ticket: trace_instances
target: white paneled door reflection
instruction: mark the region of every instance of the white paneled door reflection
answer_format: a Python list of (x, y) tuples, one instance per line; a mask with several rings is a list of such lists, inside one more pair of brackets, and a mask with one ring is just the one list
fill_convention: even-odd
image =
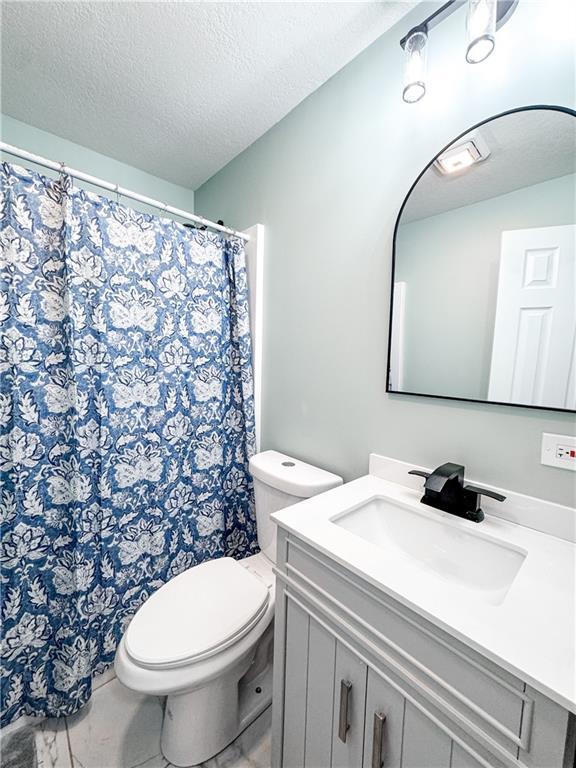
[(498, 290), (489, 391), (489, 400), (557, 408), (576, 409), (576, 225), (564, 225), (502, 232), (502, 239)]

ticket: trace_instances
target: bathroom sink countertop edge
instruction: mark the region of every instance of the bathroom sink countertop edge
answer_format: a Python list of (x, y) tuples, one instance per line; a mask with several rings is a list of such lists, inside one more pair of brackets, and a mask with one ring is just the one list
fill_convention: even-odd
[[(480, 524), (461, 519), (419, 504), (421, 493), (372, 475), (367, 475), (342, 486), (271, 515), (281, 528), (296, 535), (304, 541), (500, 666), (525, 681), (569, 711), (576, 713), (576, 601), (575, 586), (576, 544), (490, 515)], [(438, 577), (426, 578), (430, 574), (413, 559), (394, 559), (376, 545), (337, 524), (337, 519), (376, 497), (405, 506), (445, 523), (457, 532), (469, 533), (525, 555), (516, 575), (501, 602), (496, 604), (470, 598), (470, 593)]]

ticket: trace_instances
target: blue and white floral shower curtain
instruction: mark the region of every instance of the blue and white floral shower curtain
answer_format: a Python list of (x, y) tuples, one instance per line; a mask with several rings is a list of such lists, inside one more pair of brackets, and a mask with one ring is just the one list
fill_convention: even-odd
[(170, 577), (203, 560), (224, 555), (244, 556), (256, 551), (255, 523), (247, 460), (253, 451), (254, 425), (246, 269), (242, 243), (137, 212), (122, 205), (75, 188), (67, 176), (54, 180), (6, 163), (1, 167), (0, 254), (1, 389), (0, 398), (0, 447), (2, 543), (2, 724), (22, 714), (67, 715), (81, 707), (91, 694), (91, 676), (110, 665), (124, 626), (147, 597)]

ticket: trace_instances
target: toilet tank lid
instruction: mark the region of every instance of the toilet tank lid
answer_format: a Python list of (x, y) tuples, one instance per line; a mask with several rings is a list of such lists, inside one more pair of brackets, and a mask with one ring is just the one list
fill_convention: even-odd
[(274, 450), (268, 450), (255, 455), (250, 459), (249, 466), (252, 476), (275, 489), (300, 498), (308, 498), (343, 484), (343, 479), (339, 476)]

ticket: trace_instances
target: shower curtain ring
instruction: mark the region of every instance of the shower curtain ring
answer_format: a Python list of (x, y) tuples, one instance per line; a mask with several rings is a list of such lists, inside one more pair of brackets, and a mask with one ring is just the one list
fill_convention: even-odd
[(116, 183), (115, 187), (116, 201), (118, 205), (119, 203), (119, 185), (120, 184)]
[(68, 187), (68, 178), (70, 181), (72, 184), (72, 178), (66, 172), (66, 165), (64, 161), (58, 161), (60, 168), (58, 181), (62, 188), (64, 189)]

